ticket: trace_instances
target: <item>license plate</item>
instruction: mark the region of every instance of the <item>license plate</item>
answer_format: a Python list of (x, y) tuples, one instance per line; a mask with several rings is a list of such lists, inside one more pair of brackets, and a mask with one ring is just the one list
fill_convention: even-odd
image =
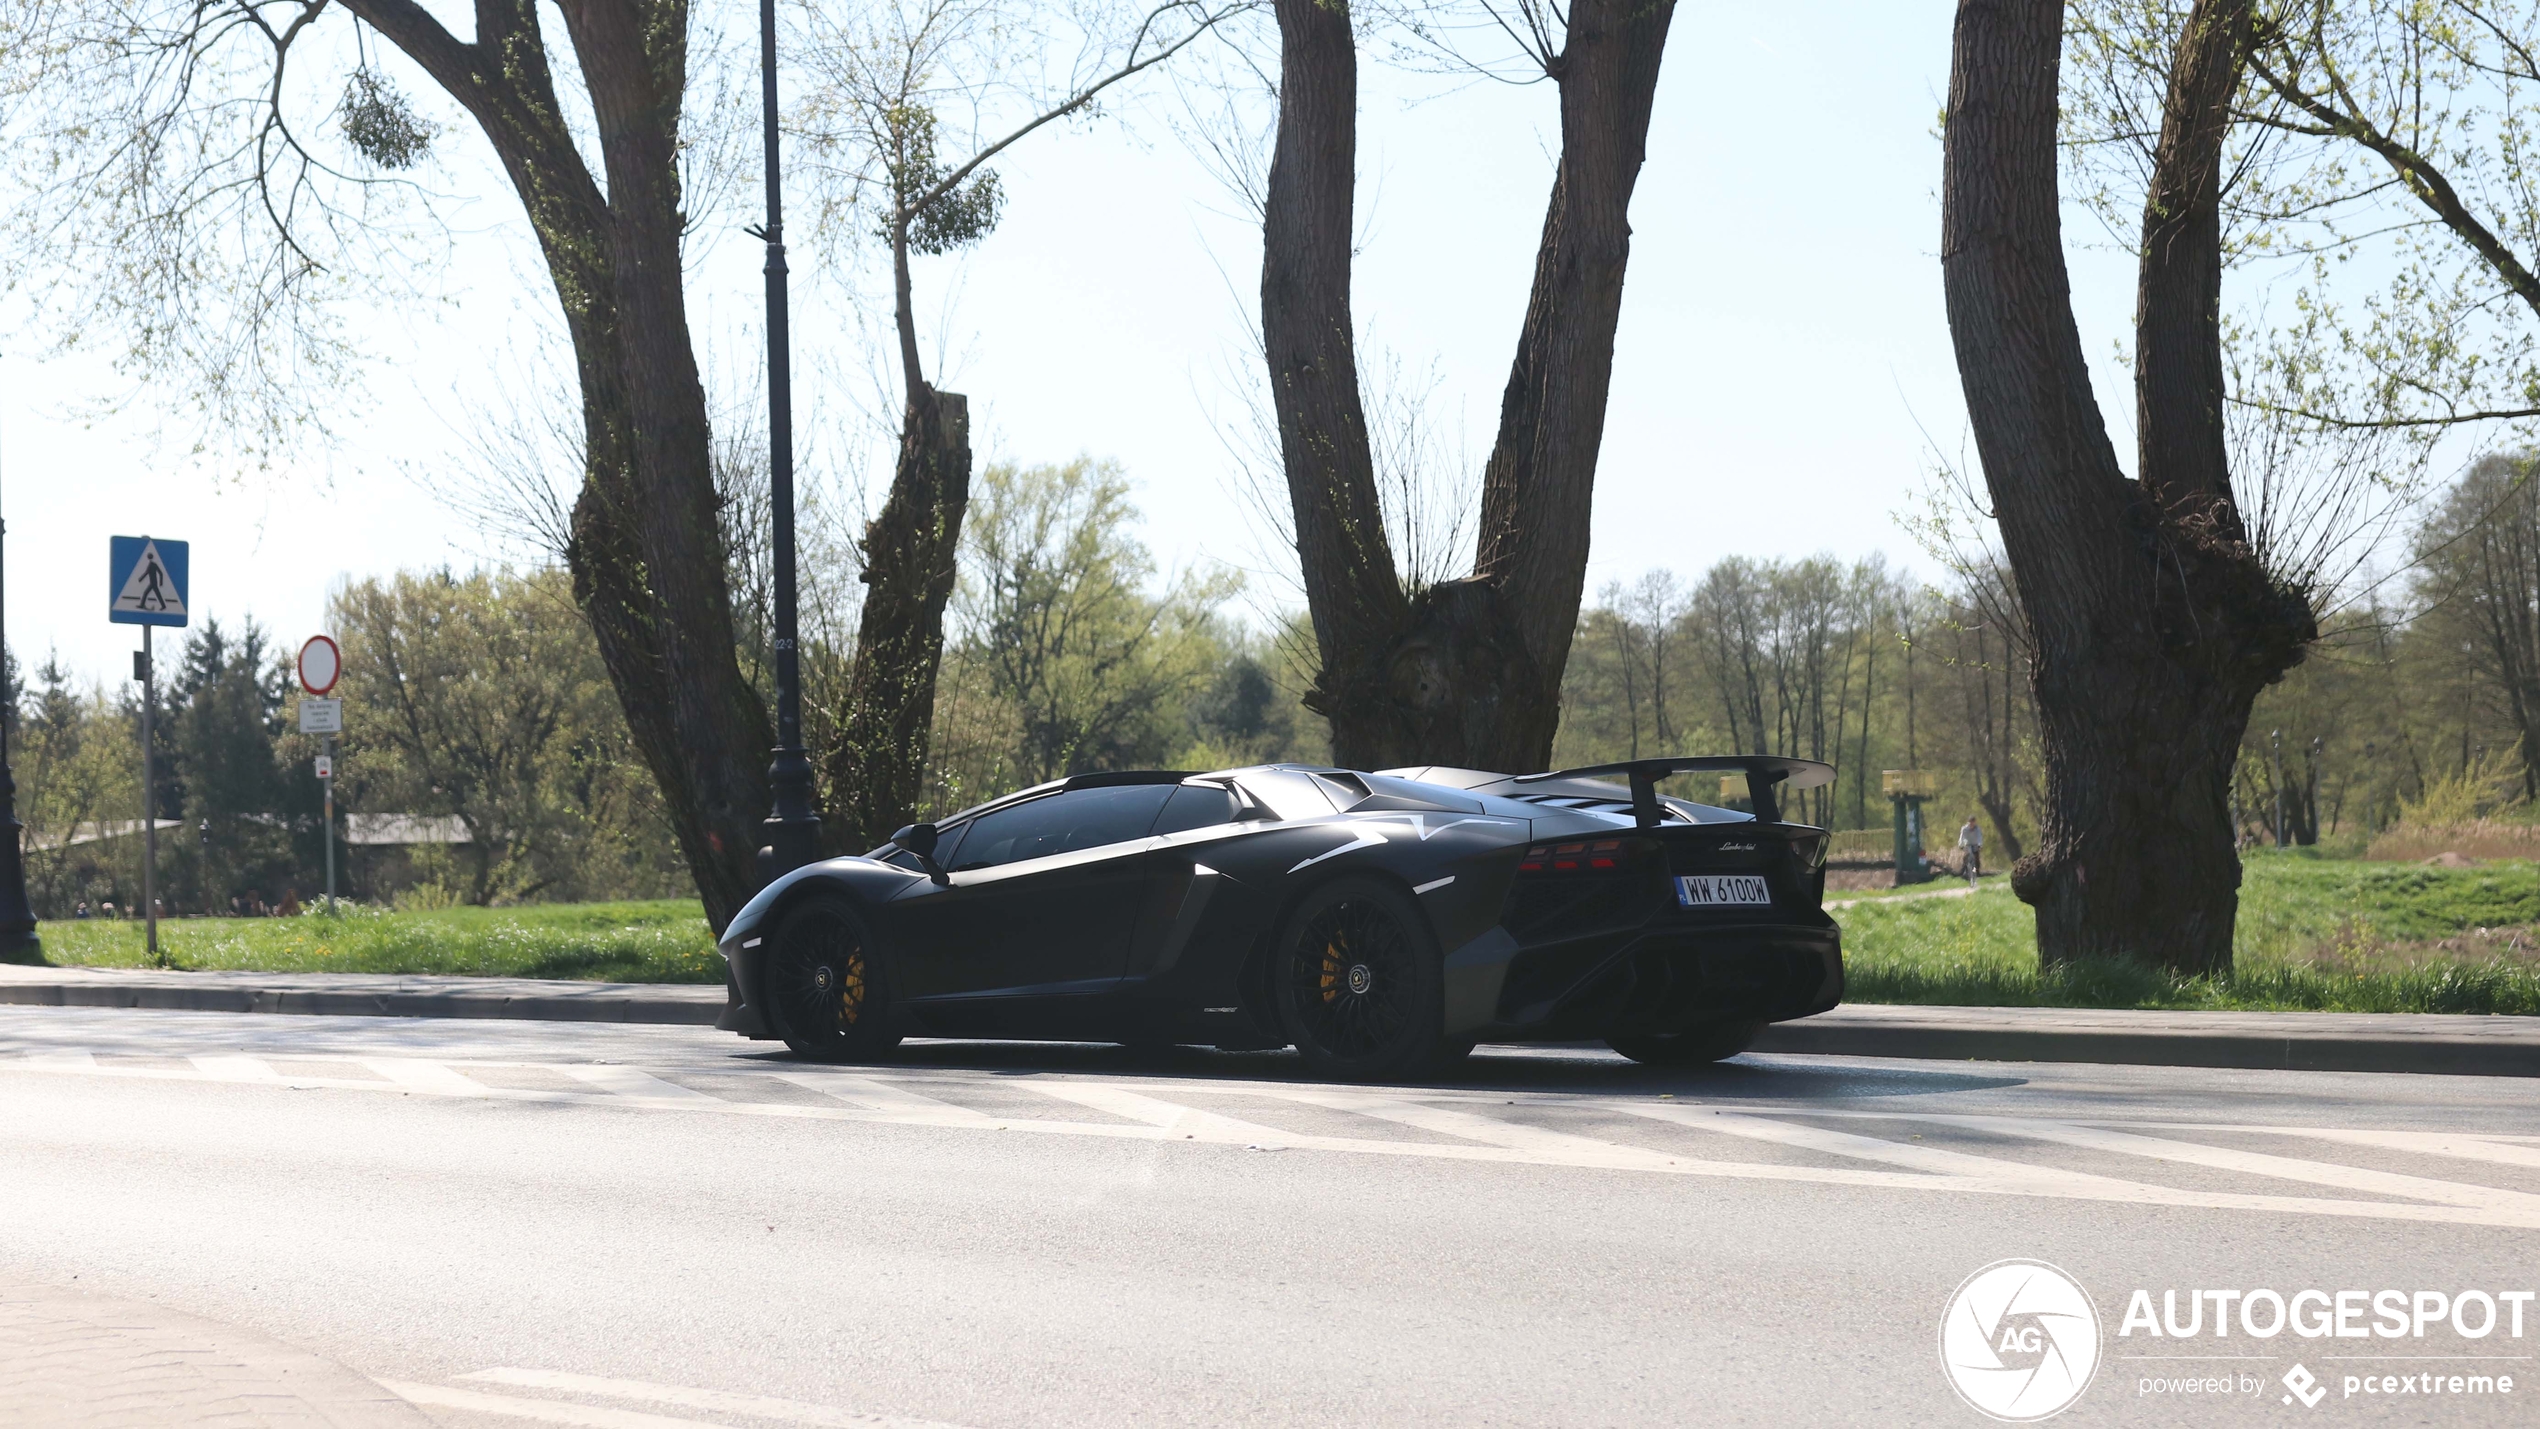
[(1771, 899), (1765, 878), (1759, 875), (1718, 875), (1714, 876), (1681, 876), (1675, 879), (1680, 906), (1690, 908), (1725, 906), (1770, 906)]

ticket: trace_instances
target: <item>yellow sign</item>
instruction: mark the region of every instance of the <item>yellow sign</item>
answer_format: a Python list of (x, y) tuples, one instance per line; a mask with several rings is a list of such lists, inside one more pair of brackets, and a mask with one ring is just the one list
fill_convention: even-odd
[(1890, 769), (1882, 772), (1882, 790), (1889, 797), (1907, 796), (1932, 797), (1937, 794), (1937, 776), (1930, 771)]

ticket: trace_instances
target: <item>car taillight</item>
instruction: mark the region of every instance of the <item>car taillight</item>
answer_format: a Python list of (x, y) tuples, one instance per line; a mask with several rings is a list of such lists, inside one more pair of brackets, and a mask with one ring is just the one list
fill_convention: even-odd
[(1529, 847), (1518, 866), (1518, 872), (1532, 874), (1586, 874), (1615, 872), (1629, 868), (1655, 847), (1649, 841), (1636, 839), (1607, 839), (1533, 845)]

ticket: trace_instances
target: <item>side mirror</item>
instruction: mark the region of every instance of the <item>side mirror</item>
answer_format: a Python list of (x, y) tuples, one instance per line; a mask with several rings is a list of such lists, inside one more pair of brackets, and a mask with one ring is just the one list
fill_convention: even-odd
[(891, 838), (893, 844), (916, 857), (928, 878), (939, 886), (949, 883), (949, 874), (933, 858), (941, 833), (934, 823), (918, 823), (900, 829)]

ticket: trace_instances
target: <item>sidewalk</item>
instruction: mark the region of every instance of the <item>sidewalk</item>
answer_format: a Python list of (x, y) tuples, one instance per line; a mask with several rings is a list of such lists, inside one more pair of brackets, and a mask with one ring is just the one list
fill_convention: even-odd
[(277, 1429), (429, 1429), (431, 1420), (384, 1388), (336, 1363), (251, 1331), (151, 1304), (52, 1285), (0, 1284), (0, 1423), (90, 1429), (165, 1429), (169, 1426), (270, 1426)]
[[(1819, 1016), (1769, 1027), (1754, 1046), (1757, 1052), (1951, 1060), (2040, 1061), (2269, 1069), (2540, 1076), (2540, 1018), (2462, 1015), (2227, 1012), (1953, 1007), (1851, 1004)], [(624, 984), (463, 977), (148, 971), (0, 965), (0, 1004), (298, 1014), (585, 1021), (712, 1026), (726, 1005), (720, 986)]]
[(712, 1025), (725, 1007), (725, 989), (713, 984), (636, 984), (448, 976), (303, 973), (198, 972), (0, 965), (0, 1004), (320, 1015), (435, 1017)]

